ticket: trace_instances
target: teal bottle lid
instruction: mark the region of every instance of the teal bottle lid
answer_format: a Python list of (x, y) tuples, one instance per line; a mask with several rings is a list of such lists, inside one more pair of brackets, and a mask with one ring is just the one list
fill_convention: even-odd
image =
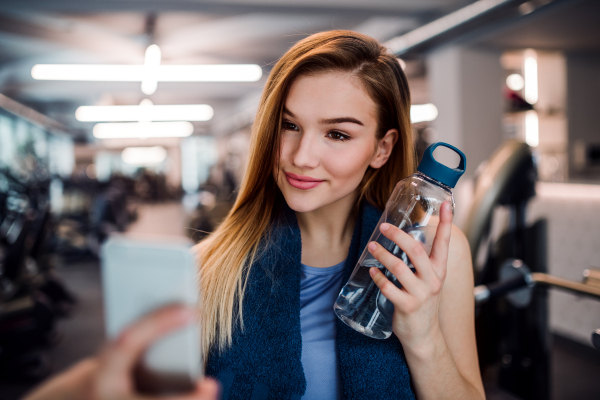
[[(418, 171), (443, 184), (452, 188), (454, 188), (460, 177), (464, 174), (466, 167), (466, 157), (462, 151), (452, 145), (442, 142), (438, 142), (429, 146), (425, 151), (417, 169)], [(440, 146), (446, 147), (456, 152), (460, 158), (460, 162), (457, 168), (451, 168), (437, 161), (433, 156), (434, 150)]]

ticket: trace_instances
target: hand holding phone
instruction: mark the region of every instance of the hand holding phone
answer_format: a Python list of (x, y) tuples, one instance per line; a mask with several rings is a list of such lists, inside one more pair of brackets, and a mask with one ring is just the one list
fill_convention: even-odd
[[(127, 340), (127, 333), (122, 333), (127, 326), (158, 308), (171, 304), (183, 304), (194, 309), (198, 307), (198, 287), (196, 279), (196, 265), (194, 257), (190, 251), (191, 243), (184, 238), (156, 237), (134, 237), (116, 236), (110, 238), (102, 249), (102, 274), (107, 336), (112, 339)], [(135, 385), (140, 392), (157, 394), (186, 392), (194, 389), (197, 380), (202, 374), (202, 362), (200, 352), (199, 324), (197, 320), (167, 335), (152, 345), (143, 355), (135, 370)]]
[[(178, 306), (167, 306), (153, 312), (136, 321), (125, 329), (119, 337), (106, 345), (99, 356), (81, 361), (64, 372), (45, 382), (24, 398), (24, 400), (86, 400), (90, 399), (105, 400), (123, 399), (132, 400), (150, 400), (154, 398), (139, 394), (135, 389), (133, 381), (133, 371), (144, 351), (153, 343), (171, 331), (176, 330), (194, 321), (194, 309)], [(217, 400), (219, 390), (217, 382), (208, 378), (197, 380), (192, 391), (185, 394), (159, 398), (163, 400)]]

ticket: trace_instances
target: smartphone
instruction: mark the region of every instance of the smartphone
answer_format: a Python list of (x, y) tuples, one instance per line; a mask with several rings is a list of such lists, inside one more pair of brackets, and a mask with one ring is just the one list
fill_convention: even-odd
[[(169, 237), (119, 235), (111, 237), (101, 248), (102, 281), (104, 298), (106, 334), (110, 339), (114, 339), (126, 327), (144, 315), (162, 306), (175, 303), (182, 303), (194, 307), (198, 306), (199, 286), (197, 280), (197, 269), (195, 257), (190, 250), (192, 243), (185, 238)], [(199, 321), (171, 333), (159, 340), (148, 349), (135, 371), (136, 388), (142, 393), (161, 394), (186, 392), (192, 390), (203, 372), (200, 346)]]

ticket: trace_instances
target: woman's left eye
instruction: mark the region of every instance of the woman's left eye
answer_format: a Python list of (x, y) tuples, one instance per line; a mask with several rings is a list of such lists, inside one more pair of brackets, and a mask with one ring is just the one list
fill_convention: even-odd
[(287, 121), (283, 121), (282, 124), (282, 129), (285, 130), (295, 131), (298, 130), (298, 126), (292, 123)]
[(337, 141), (343, 141), (351, 139), (349, 137), (349, 136), (337, 131), (332, 131), (327, 134), (329, 137)]

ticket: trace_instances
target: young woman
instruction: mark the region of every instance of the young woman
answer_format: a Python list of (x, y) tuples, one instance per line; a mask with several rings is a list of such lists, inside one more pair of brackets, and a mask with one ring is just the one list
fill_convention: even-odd
[[(473, 279), (468, 244), (463, 234), (451, 225), (452, 215), (447, 203), (442, 209), (434, 243), (430, 257), (417, 242), (394, 226), (382, 225), (380, 230), (408, 254), (417, 271), (413, 273), (398, 259), (374, 243), (368, 245), (373, 255), (398, 278), (404, 288), (398, 289), (380, 272), (372, 268), (372, 278), (394, 305), (393, 334), (388, 340), (374, 340), (354, 331), (335, 317), (332, 307), (342, 285), (346, 282), (369, 238), (396, 183), (413, 172), (414, 164), (410, 119), (410, 97), (407, 81), (396, 58), (373, 39), (350, 31), (332, 31), (313, 35), (298, 43), (275, 64), (265, 87), (253, 128), (248, 167), (235, 204), (221, 226), (197, 247), (200, 262), (202, 342), (206, 357), (206, 374), (219, 380), (223, 399), (465, 399), (482, 399), (484, 394), (478, 367), (474, 333)], [(111, 360), (120, 358), (117, 350), (101, 358), (104, 367), (87, 373), (96, 384), (96, 392), (111, 387), (108, 377), (130, 391), (130, 367), (141, 350), (136, 347), (125, 364), (110, 375)], [(202, 382), (199, 396), (215, 396), (211, 382)]]
[(336, 399), (447, 398), (476, 399), (485, 397), (478, 368), (474, 331), (473, 279), (467, 240), (451, 223), (452, 215), (447, 203), (442, 210), (431, 257), (417, 242), (394, 226), (383, 225), (381, 231), (407, 253), (417, 269), (414, 274), (398, 259), (374, 243), (368, 248), (398, 279), (404, 288), (399, 289), (373, 267), (372, 278), (395, 307), (392, 338), (381, 341), (362, 336), (335, 318), (332, 307), (342, 285), (347, 280), (396, 183), (413, 172), (414, 165), (410, 119), (410, 97), (407, 81), (396, 58), (372, 38), (349, 31), (332, 31), (313, 35), (297, 43), (275, 64), (264, 89), (253, 130), (248, 167), (234, 207), (216, 231), (199, 244), (203, 332), (201, 341), (208, 356), (206, 372), (220, 381), (225, 399)]

